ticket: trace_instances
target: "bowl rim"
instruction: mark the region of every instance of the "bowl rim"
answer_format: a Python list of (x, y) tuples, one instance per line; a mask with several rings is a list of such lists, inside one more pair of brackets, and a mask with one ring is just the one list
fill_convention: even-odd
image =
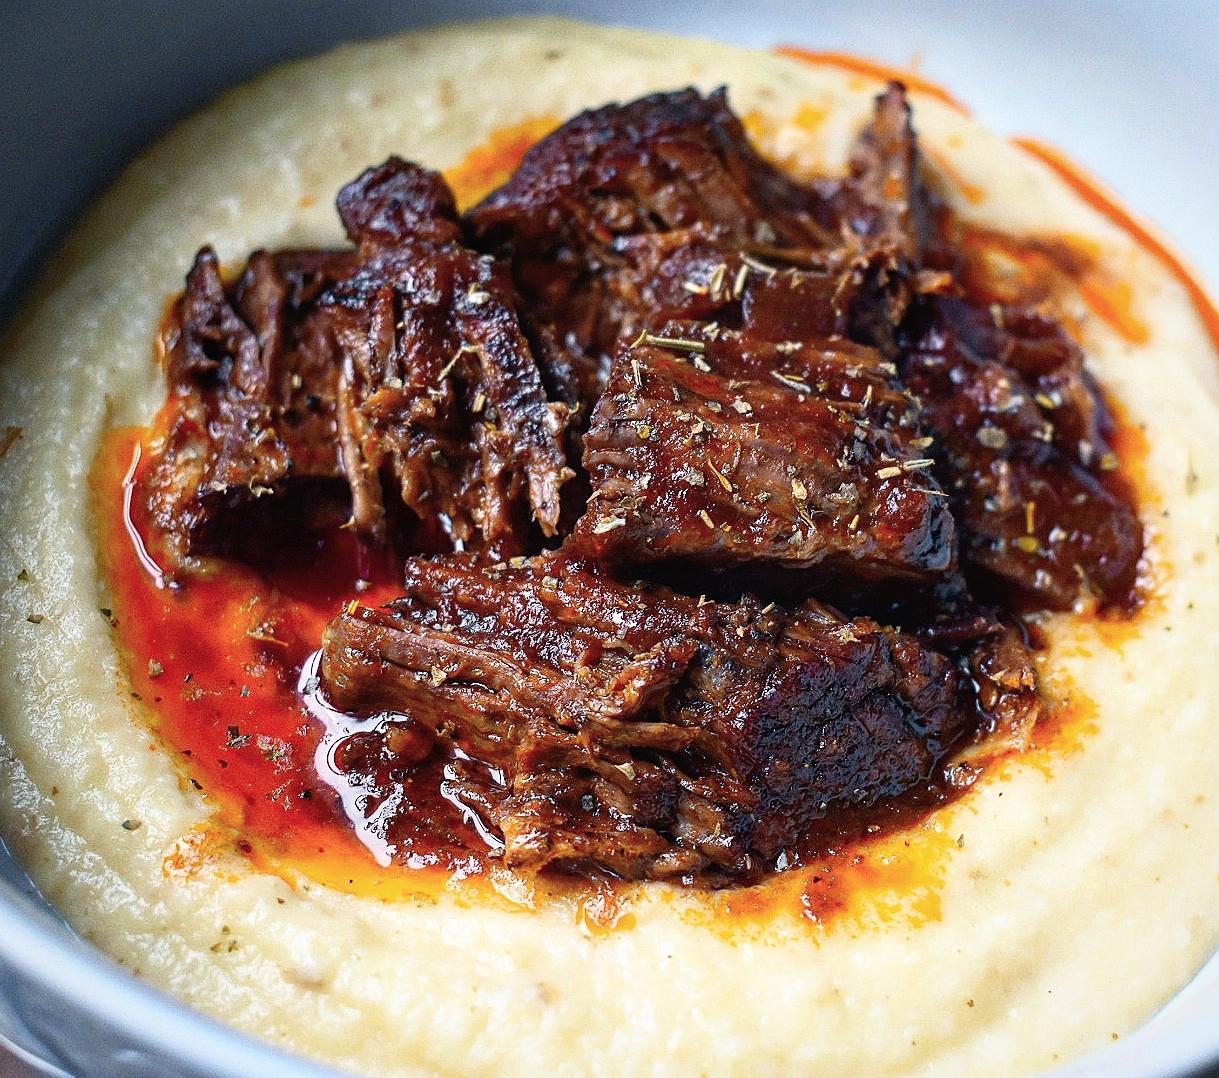
[[(39, 893), (35, 899), (22, 894), (9, 882), (0, 880), (0, 964), (22, 983), (38, 987), (70, 1009), (103, 1024), (128, 1050), (145, 1051), (158, 1064), (179, 1062), (189, 1067), (191, 1074), (222, 1078), (336, 1078), (342, 1072), (267, 1042), (192, 1007), (138, 977), (105, 954), (100, 948), (74, 933)], [(1197, 973), (1163, 1008), (1122, 1040), (1061, 1064), (1048, 1073), (1054, 1078), (1182, 1078), (1215, 1073), (1219, 1056), (1219, 1024), (1214, 1021), (1217, 993), (1214, 986), (1200, 986)], [(24, 1043), (17, 1032), (0, 1029), (0, 1034), (13, 1035), (18, 1048), (41, 1059), (43, 1046)], [(45, 1060), (53, 1067), (65, 1065), (62, 1059)]]

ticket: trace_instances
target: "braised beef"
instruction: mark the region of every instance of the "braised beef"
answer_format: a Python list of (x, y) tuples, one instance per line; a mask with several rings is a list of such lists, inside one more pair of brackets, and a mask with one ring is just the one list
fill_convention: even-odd
[(921, 291), (937, 291), (947, 285), (944, 275), (929, 269), (921, 276), (924, 265), (942, 262), (934, 227), (938, 205), (924, 179), (920, 153), (911, 121), (911, 110), (903, 89), (895, 84), (877, 98), (873, 121), (863, 130), (852, 151), (848, 176), (830, 200), (848, 249), (853, 251), (852, 295), (848, 311), (849, 331), (855, 339), (876, 345), (892, 356), (897, 350), (897, 330), (913, 297)]
[(905, 383), (923, 402), (923, 421), (935, 436), (937, 469), (952, 496), (966, 562), (990, 581), (996, 578), (1038, 606), (1068, 608), (1082, 595), (1093, 595), (1110, 604), (1126, 603), (1135, 585), (1143, 546), (1141, 528), (1129, 500), (1110, 478), (1119, 463), (1109, 444), (1110, 422), (1083, 365), (1083, 354), (1056, 322), (1033, 310), (972, 306), (958, 298), (927, 299), (920, 318), (910, 327), (914, 340), (901, 366)]
[(845, 175), (798, 182), (760, 157), (721, 91), (662, 93), (581, 114), (530, 151), (512, 179), (462, 218), (440, 176), (392, 157), (343, 188), (337, 204), (354, 251), (255, 253), (238, 283), (226, 287), (211, 251), (201, 252), (162, 336), (170, 391), (165, 435), (147, 480), (148, 504), (173, 553), (266, 554), (297, 533), (348, 523), (366, 544), (393, 545), (405, 561), (404, 595), (382, 610), (352, 604), (326, 631), (317, 692), (357, 728), (332, 753), (347, 807), (406, 863), (431, 842), (460, 846), (473, 832), (511, 867), (737, 883), (818, 853), (847, 833), (937, 802), (978, 753), (1026, 743), (1041, 702), (1023, 615), (1088, 599), (1119, 606), (1135, 596), (1143, 539), (1132, 497), (1116, 469), (1113, 424), (1080, 350), (1046, 308), (998, 305), (962, 267), (960, 235), (926, 175), (903, 88), (891, 84), (855, 143)]
[(904, 90), (895, 83), (878, 101), (875, 121), (861, 134), (845, 184), (800, 184), (765, 161), (753, 148), (721, 89), (705, 98), (693, 90), (651, 95), (626, 105), (613, 105), (581, 114), (532, 148), (511, 180), (466, 216), (476, 243), (509, 259), (522, 297), (522, 314), (556, 393), (590, 410), (599, 394), (618, 338), (670, 318), (735, 320), (743, 277), (767, 257), (813, 270), (824, 300), (815, 316), (820, 322), (830, 310), (864, 342), (891, 346), (893, 330), (915, 286), (913, 277), (931, 214)]
[(509, 276), (493, 259), (465, 248), (451, 193), (439, 175), (393, 158), (344, 187), (337, 202), (346, 228), (364, 260), (359, 270), (322, 299), (343, 354), (338, 387), (338, 429), (343, 465), (353, 491), (353, 519), (358, 529), (380, 539), (384, 530), (383, 482), (391, 475), (403, 503), (419, 516), (439, 519), (457, 550), (480, 546), (501, 555), (519, 553), (529, 545), (531, 519), (545, 537), (555, 534), (560, 512), (560, 488), (569, 476), (562, 441), (567, 406), (546, 401), (536, 364), (518, 323)]
[[(747, 876), (799, 850), (811, 827), (835, 811), (871, 809), (938, 778), (941, 760), (979, 727), (979, 703), (963, 670), (947, 657), (865, 619), (846, 620), (814, 603), (789, 612), (748, 599), (734, 605), (702, 601), (667, 590), (620, 585), (560, 557), (489, 568), (454, 559), (409, 561), (403, 597), (384, 609), (348, 608), (327, 630), (321, 666), (322, 690), (331, 705), (348, 712), (404, 714), (484, 765), (465, 792), (504, 842), (503, 860), (514, 868), (604, 868), (623, 876), (680, 876), (703, 871)], [(1003, 723), (1024, 722), (1036, 707), (1036, 690), (1027, 682), (995, 687), (987, 706), (1006, 706)], [(991, 684), (983, 663), (975, 675)]]
[(817, 220), (820, 198), (812, 188), (797, 183), (759, 157), (720, 90), (705, 98), (693, 90), (650, 95), (627, 105), (612, 105), (578, 115), (527, 153), (512, 179), (466, 216), (478, 245), (508, 257), (521, 292), (526, 319), (556, 391), (567, 401), (591, 406), (600, 390), (609, 356), (620, 334), (637, 332), (648, 313), (660, 307), (666, 317), (703, 317), (706, 299), (680, 289), (690, 275), (691, 247), (710, 265), (719, 265), (725, 251), (740, 251), (750, 244), (827, 247), (831, 238)]
[(342, 189), (339, 208), (356, 252), (256, 252), (236, 286), (226, 290), (213, 252), (201, 251), (163, 335), (171, 413), (167, 438), (154, 464), (147, 496), (154, 520), (169, 538), (175, 561), (193, 552), (254, 557), (312, 529), (350, 521), (361, 535), (380, 545), (409, 531), (411, 519), (431, 522), (449, 547), (513, 555), (557, 531), (561, 487), (570, 475), (562, 446), (567, 407), (546, 401), (538, 371), (516, 319), (510, 281), (493, 259), (465, 248), (451, 193), (438, 175), (393, 158)]
[(757, 340), (749, 333), (670, 323), (657, 334), (622, 344), (584, 443), (584, 463), (594, 487), (588, 510), (571, 537), (568, 549), (622, 567), (661, 561), (718, 570), (789, 571), (779, 590), (799, 585), (789, 572), (812, 567), (865, 579), (942, 573), (954, 567), (954, 526), (945, 494), (927, 472), (931, 465), (913, 401), (896, 382), (896, 368), (873, 350), (843, 340), (778, 344)]
[(255, 252), (235, 286), (225, 288), (214, 251), (205, 247), (197, 256), (183, 293), (169, 312), (160, 337), (169, 391), (167, 427), (147, 483), (147, 501), (153, 522), (166, 538), (169, 555), (177, 562), (194, 552), (246, 556), (278, 545), (302, 529), (340, 524), (347, 516), (349, 497), (335, 446), (338, 355), (329, 326), (316, 307), (320, 293), (353, 271), (355, 260), (350, 253), (314, 251)]
[(849, 226), (849, 232), (877, 247), (885, 248), (911, 265), (918, 265), (931, 234), (931, 197), (922, 176), (920, 155), (906, 95), (900, 85), (892, 84), (877, 99), (872, 122), (863, 129), (852, 150), (847, 177), (828, 200), (837, 218)]

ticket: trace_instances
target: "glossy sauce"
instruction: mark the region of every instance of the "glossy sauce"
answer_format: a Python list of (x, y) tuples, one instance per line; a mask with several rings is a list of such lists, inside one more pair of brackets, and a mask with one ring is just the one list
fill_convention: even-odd
[[(433, 796), (410, 859), (393, 861), (367, 829), (353, 830), (348, 817), (358, 796), (329, 762), (344, 738), (361, 728), (359, 720), (311, 713), (298, 690), (308, 680), (313, 652), (327, 622), (352, 599), (373, 606), (394, 597), (398, 589), (390, 565), (370, 563), (346, 531), (332, 535), (263, 572), (224, 562), (215, 572), (174, 588), (155, 567), (155, 543), (148, 544), (138, 505), (123, 497), (139, 479), (141, 430), (118, 430), (105, 440), (94, 476), (100, 540), (117, 638), (133, 693), (162, 740), (182, 757), (185, 774), (214, 807), (220, 832), (203, 833), (179, 844), (166, 860), (166, 872), (190, 872), (206, 860), (210, 848), (229, 840), (258, 867), (294, 882), (300, 875), (343, 891), (389, 899), (452, 892), (525, 910), (556, 901), (568, 906), (581, 929), (593, 934), (630, 927), (640, 885), (564, 878), (523, 879), (496, 866), (476, 825), (456, 806)], [(686, 908), (684, 916), (729, 928), (795, 914), (808, 924), (853, 927), (898, 923), (913, 926), (939, 918), (938, 884), (958, 843), (934, 821), (916, 823), (927, 808), (909, 806), (878, 837), (839, 843), (830, 852), (759, 883), (708, 896), (701, 912)], [(1055, 752), (1078, 750), (1095, 723), (1087, 702), (1078, 695), (1039, 725), (1029, 763), (1048, 772)], [(437, 789), (445, 762), (441, 757), (416, 774), (421, 786)], [(435, 823), (459, 842), (425, 845)]]
[(141, 477), (142, 441), (153, 436), (140, 430), (117, 430), (105, 440), (93, 476), (101, 553), (120, 650), (126, 659), (132, 696), (141, 703), (160, 737), (183, 757), (188, 779), (215, 805), (220, 823), (241, 833), (243, 852), (255, 857), (286, 857), (311, 874), (322, 867), (329, 883), (339, 863), (374, 864), (313, 770), (321, 732), (297, 697), (298, 672), (320, 640), (324, 627), (350, 596), (375, 604), (395, 596), (395, 573), (388, 562), (372, 562), (348, 531), (329, 536), (262, 573), (229, 561), (177, 585), (158, 568), (156, 545), (144, 519), (140, 499), (130, 496)]
[[(1083, 236), (1021, 237), (959, 223), (957, 245), (966, 254), (965, 282), (971, 293), (993, 302), (1034, 306), (1046, 300), (1059, 301), (1076, 292), (1092, 312), (1127, 342), (1137, 345), (1146, 344), (1151, 331), (1138, 312), (1137, 301), (1130, 283), (1112, 276), (1103, 265), (1099, 245)], [(1056, 312), (1064, 325), (1079, 341), (1083, 334), (1079, 322), (1057, 301)]]
[[(390, 564), (370, 562), (346, 531), (331, 535), (260, 572), (227, 561), (179, 586), (162, 573), (137, 500), (128, 496), (141, 477), (142, 443), (155, 434), (125, 428), (110, 433), (103, 445), (93, 477), (99, 537), (114, 629), (132, 695), (160, 738), (182, 758), (184, 775), (214, 809), (216, 825), (186, 836), (165, 859), (166, 874), (191, 874), (219, 850), (235, 848), (259, 868), (296, 883), (302, 876), (343, 891), (389, 899), (449, 892), (522, 910), (557, 901), (569, 909), (580, 930), (593, 934), (631, 927), (640, 885), (571, 878), (521, 879), (495, 865), (477, 828), (458, 807), (432, 797), (412, 858), (394, 861), (367, 830), (354, 831), (347, 817), (359, 795), (329, 763), (344, 738), (361, 727), (359, 720), (311, 713), (298, 690), (309, 677), (314, 650), (327, 622), (353, 598), (366, 605), (382, 604), (398, 592)], [(821, 926), (841, 916), (854, 924), (896, 920), (918, 924), (938, 914), (935, 892), (948, 848), (937, 830), (920, 826), (906, 836), (859, 842), (761, 883), (716, 895), (686, 917), (738, 923), (794, 913)], [(436, 789), (445, 763), (442, 757), (417, 774), (420, 786)], [(440, 826), (460, 844), (423, 844)]]

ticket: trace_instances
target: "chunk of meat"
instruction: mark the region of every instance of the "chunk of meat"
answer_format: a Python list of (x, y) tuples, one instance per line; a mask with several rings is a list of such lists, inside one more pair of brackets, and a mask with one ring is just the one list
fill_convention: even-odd
[[(798, 847), (827, 815), (848, 810), (867, 812), (933, 780), (944, 757), (989, 721), (953, 660), (865, 619), (846, 621), (815, 604), (789, 614), (747, 599), (734, 605), (700, 601), (662, 589), (615, 584), (566, 559), (552, 558), (482, 569), (460, 559), (410, 561), (404, 597), (384, 609), (350, 608), (327, 629), (321, 665), (322, 690), (331, 704), (350, 714), (397, 713), (458, 744), (464, 755), (488, 764), (464, 793), (486, 813), (486, 825), (503, 838), (505, 862), (514, 867), (605, 868), (627, 877), (751, 874)], [(1035, 707), (1036, 692), (1025, 690), (1024, 703)]]
[(842, 231), (913, 266), (920, 264), (931, 237), (934, 200), (923, 179), (921, 156), (905, 89), (900, 83), (892, 82), (876, 100), (873, 118), (858, 136), (850, 154), (849, 171), (844, 181), (832, 185), (832, 194), (828, 199), (829, 212)]
[(637, 331), (654, 297), (656, 255), (647, 238), (678, 233), (677, 249), (690, 242), (708, 249), (738, 250), (750, 244), (824, 247), (829, 238), (816, 219), (820, 196), (767, 163), (752, 146), (721, 90), (705, 98), (692, 89), (648, 96), (626, 105), (611, 105), (579, 115), (531, 149), (512, 179), (466, 216), (477, 245), (508, 257), (525, 304), (530, 328), (555, 387), (569, 402), (592, 405), (603, 381), (607, 359), (620, 333)]
[(256, 252), (236, 286), (226, 289), (213, 251), (201, 250), (161, 336), (170, 393), (164, 441), (156, 452), (146, 490), (151, 515), (176, 563), (194, 553), (258, 558), (307, 531), (351, 520), (360, 534), (377, 543), (423, 533), (409, 519), (435, 524), (444, 534), (444, 546), (513, 555), (557, 530), (561, 486), (571, 474), (564, 457), (565, 406), (549, 403), (514, 311), (511, 282), (494, 260), (465, 249), (452, 196), (438, 175), (394, 159), (344, 188), (338, 204), (357, 252)]
[(466, 217), (476, 236), (504, 241), (522, 253), (533, 244), (552, 246), (565, 239), (573, 251), (592, 244), (610, 259), (616, 237), (702, 226), (741, 245), (753, 241), (791, 245), (821, 243), (826, 237), (815, 219), (819, 203), (817, 194), (765, 161), (752, 146), (723, 89), (705, 97), (692, 89), (650, 95), (625, 105), (610, 105), (578, 115), (531, 149), (512, 178)]
[(611, 105), (577, 116), (531, 150), (512, 179), (466, 216), (477, 245), (507, 257), (522, 295), (522, 314), (554, 389), (565, 400), (591, 408), (602, 386), (617, 339), (668, 319), (711, 319), (736, 326), (741, 296), (739, 278), (759, 258), (802, 266), (823, 280), (821, 317), (835, 307), (843, 331), (891, 350), (894, 330), (920, 280), (915, 276), (931, 211), (904, 90), (895, 83), (878, 100), (875, 120), (861, 133), (847, 180), (802, 185), (764, 160), (752, 145), (721, 90), (705, 98), (693, 90), (651, 95), (626, 105)]
[(162, 440), (156, 445), (144, 491), (151, 518), (164, 537), (168, 560), (177, 564), (194, 554), (249, 555), (306, 529), (342, 522), (348, 511), (349, 496), (335, 449), (336, 346), (326, 321), (316, 310), (320, 293), (352, 272), (355, 259), (350, 252), (303, 251), (255, 252), (236, 284), (226, 289), (214, 251), (205, 247), (196, 257), (183, 294), (171, 307), (159, 337), (169, 389)]
[(877, 99), (873, 118), (860, 134), (852, 150), (848, 175), (828, 200), (852, 268), (852, 297), (849, 309), (849, 332), (854, 339), (880, 347), (889, 357), (897, 354), (897, 330), (911, 302), (919, 292), (941, 290), (949, 283), (943, 273), (922, 272), (925, 263), (939, 267), (946, 261), (933, 225), (940, 206), (924, 180), (922, 161), (905, 87), (892, 82)]
[(352, 488), (355, 527), (376, 539), (385, 536), (384, 485), (394, 482), (404, 504), (420, 517), (439, 520), (456, 549), (479, 548), (501, 555), (519, 553), (530, 545), (531, 519), (545, 537), (555, 534), (560, 512), (560, 488), (569, 476), (562, 443), (567, 407), (547, 401), (536, 365), (516, 317), (511, 281), (492, 257), (465, 248), (452, 196), (440, 175), (393, 158), (344, 187), (337, 201), (344, 223), (363, 260), (359, 270), (322, 299), (344, 357), (339, 376), (337, 417), (341, 459)]
[(953, 498), (967, 562), (989, 579), (1001, 581), (1040, 606), (1064, 610), (1086, 595), (1111, 604), (1128, 600), (1135, 586), (1143, 547), (1142, 529), (1128, 498), (1112, 483), (1117, 461), (1108, 444), (1110, 424), (1095, 388), (1084, 370), (1082, 353), (1056, 322), (1035, 311), (1002, 307), (980, 308), (959, 299), (941, 297), (926, 301), (919, 320), (910, 328), (915, 339), (903, 364), (904, 381), (924, 403), (924, 422), (937, 438), (936, 469)]
[(622, 347), (584, 442), (584, 462), (594, 490), (589, 509), (572, 534), (569, 550), (618, 566), (665, 562), (733, 572), (771, 572), (770, 585), (785, 594), (796, 578), (775, 579), (772, 571), (822, 569), (824, 573), (877, 579), (946, 573), (955, 565), (954, 526), (947, 499), (927, 470), (930, 464), (917, 423), (917, 408), (895, 379), (896, 369), (875, 351), (841, 340), (809, 344), (760, 342), (743, 333), (671, 323), (657, 336), (647, 335)]

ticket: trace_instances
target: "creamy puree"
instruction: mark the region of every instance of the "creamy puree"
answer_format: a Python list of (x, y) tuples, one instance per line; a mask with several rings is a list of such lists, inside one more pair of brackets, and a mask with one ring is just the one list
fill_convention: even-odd
[[(1151, 532), (1151, 602), (1127, 628), (1067, 615), (1049, 620), (1042, 682), (1086, 717), (1058, 747), (992, 768), (966, 797), (885, 846), (896, 885), (821, 922), (787, 914), (737, 920), (701, 895), (651, 884), (635, 899), (632, 924), (592, 933), (560, 902), (528, 910), (459, 893), (386, 902), (255, 869), (209, 821), (214, 808), (187, 783), (129, 695), (103, 606), (88, 474), (106, 430), (150, 421), (165, 392), (149, 351), (164, 305), (204, 241), (230, 263), (254, 248), (339, 243), (332, 198), (342, 183), (391, 153), (448, 169), (499, 129), (661, 89), (728, 83), (736, 110), (754, 115), (764, 151), (798, 171), (836, 171), (879, 86), (862, 75), (707, 43), (546, 19), (459, 26), (359, 45), (278, 69), (216, 101), (139, 157), (86, 215), (0, 345), (0, 424), (23, 432), (0, 461), (0, 824), (40, 888), (78, 930), (150, 983), (273, 1043), (355, 1070), (377, 1073), (731, 1073), (1006, 1074), (1046, 1068), (1130, 1032), (1176, 992), (1219, 944), (1219, 726), (1219, 682), (1214, 663), (1219, 594), (1219, 361), (1186, 292), (1159, 262), (1089, 207), (1043, 164), (927, 94), (913, 93), (919, 137), (961, 216), (1010, 234), (1070, 234), (1096, 245), (1107, 272), (1127, 284), (1146, 339), (1134, 344), (1080, 301), (1075, 312), (1092, 369), (1148, 443), (1141, 503)], [(914, 899), (902, 892), (903, 863), (935, 865)]]

